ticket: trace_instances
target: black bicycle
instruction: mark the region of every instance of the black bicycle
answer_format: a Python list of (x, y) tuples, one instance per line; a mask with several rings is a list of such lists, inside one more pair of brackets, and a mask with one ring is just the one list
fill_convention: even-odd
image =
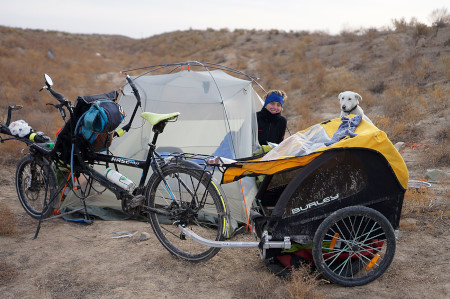
[[(178, 153), (163, 155), (156, 152), (156, 141), (168, 122), (176, 121), (180, 113), (159, 114), (144, 112), (140, 116), (150, 123), (154, 134), (145, 161), (112, 155), (109, 151), (105, 154), (96, 151), (80, 133), (81, 124), (92, 106), (104, 101), (117, 102), (118, 91), (95, 95), (78, 97), (74, 105), (61, 94), (52, 89), (53, 83), (50, 77), (46, 74), (44, 88), (60, 103), (51, 105), (59, 110), (65, 123), (54, 141), (30, 128), (25, 128), (25, 134), (17, 134), (11, 128), (11, 112), (22, 108), (22, 106), (9, 106), (6, 124), (0, 123), (0, 133), (8, 135), (7, 139), (0, 136), (0, 143), (10, 140), (22, 141), (27, 145), (29, 152), (17, 165), (15, 180), (19, 200), (25, 210), (30, 216), (39, 220), (34, 239), (38, 236), (42, 221), (84, 210), (85, 222), (90, 222), (85, 202), (88, 197), (110, 189), (121, 202), (123, 211), (133, 217), (143, 216), (147, 217), (155, 234), (164, 247), (174, 255), (192, 262), (207, 260), (215, 255), (220, 248), (200, 244), (185, 236), (178, 227), (184, 227), (207, 239), (219, 241), (229, 237), (230, 216), (225, 196), (220, 186), (213, 179), (213, 169), (205, 163), (210, 157), (205, 155)], [(97, 169), (102, 167), (118, 169), (118, 164), (143, 170), (138, 186), (121, 184), (122, 178), (113, 182)], [(63, 190), (68, 188), (83, 202), (83, 208), (54, 216), (52, 215)], [(141, 103), (139, 92), (131, 78), (127, 74), (126, 79), (132, 89), (137, 101), (130, 119), (126, 125), (116, 130), (103, 132), (107, 139), (120, 136), (129, 131)], [(94, 182), (100, 183), (104, 190), (98, 190)], [(66, 111), (70, 116), (66, 122)]]

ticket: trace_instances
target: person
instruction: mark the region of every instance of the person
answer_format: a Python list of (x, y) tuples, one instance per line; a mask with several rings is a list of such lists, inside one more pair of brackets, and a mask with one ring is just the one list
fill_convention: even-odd
[(281, 115), (283, 105), (287, 99), (287, 96), (285, 92), (281, 90), (270, 90), (266, 95), (264, 105), (262, 109), (257, 113), (258, 135), (258, 141), (261, 146), (269, 144), (267, 142), (278, 144), (283, 141), (286, 128), (287, 122), (286, 118)]

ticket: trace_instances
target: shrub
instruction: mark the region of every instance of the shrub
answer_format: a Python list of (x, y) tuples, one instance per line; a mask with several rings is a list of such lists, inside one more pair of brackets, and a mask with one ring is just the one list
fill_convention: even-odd
[(328, 95), (336, 95), (343, 91), (348, 90), (358, 90), (361, 85), (359, 84), (358, 79), (354, 73), (348, 71), (343, 67), (328, 69), (328, 73), (325, 78), (324, 87), (324, 92)]
[(433, 196), (432, 192), (425, 188), (423, 189), (408, 189), (405, 194), (403, 203), (402, 212), (403, 215), (414, 213), (418, 215), (430, 210), (428, 209), (432, 206)]
[(325, 296), (319, 289), (319, 284), (320, 282), (319, 277), (319, 273), (315, 272), (311, 272), (311, 267), (307, 265), (304, 265), (299, 268), (293, 269), (291, 274), (292, 280), (287, 286), (290, 298), (325, 298)]
[(450, 80), (450, 55), (448, 54), (445, 55), (445, 56), (441, 58), (442, 65), (441, 63), (441, 65), (443, 69), (444, 73), (446, 76), (447, 80)]
[(417, 38), (419, 37), (426, 36), (430, 35), (433, 31), (431, 27), (429, 27), (425, 24), (417, 22), (414, 25), (413, 35)]
[(385, 41), (387, 45), (388, 45), (391, 50), (395, 51), (399, 51), (400, 49), (400, 43), (397, 37), (391, 34), (389, 34), (386, 39)]
[(385, 90), (387, 87), (384, 81), (380, 81), (372, 85), (369, 89), (369, 91), (375, 94), (382, 94)]
[(403, 18), (399, 19), (394, 19), (391, 21), (393, 25), (396, 32), (406, 33), (408, 28), (408, 24), (405, 19), (406, 18)]
[(440, 128), (434, 137), (434, 143), (430, 144), (428, 149), (426, 153), (421, 160), (421, 164), (425, 167), (450, 167), (450, 128)]
[(445, 111), (448, 107), (450, 103), (449, 104), (448, 97), (448, 88), (441, 84), (437, 84), (427, 90), (427, 94), (428, 94), (430, 98), (426, 101), (425, 100), (424, 106), (426, 107), (426, 111), (431, 114), (436, 114), (440, 112), (445, 113)]
[(433, 10), (429, 17), (430, 20), (432, 24), (432, 26), (439, 28), (445, 27), (449, 25), (450, 23), (450, 15), (448, 12), (447, 8), (443, 7), (443, 8)]

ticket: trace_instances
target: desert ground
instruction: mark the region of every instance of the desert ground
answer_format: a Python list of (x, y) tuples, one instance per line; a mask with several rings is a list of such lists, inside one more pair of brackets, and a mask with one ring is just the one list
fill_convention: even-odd
[[(315, 298), (448, 298), (450, 294), (450, 242), (448, 213), (443, 212), (449, 205), (448, 184), (433, 184), (429, 191), (426, 210), (422, 213), (412, 212), (403, 216), (395, 258), (389, 269), (381, 277), (365, 286), (347, 288), (320, 280), (315, 282), (311, 293), (305, 294), (296, 290), (295, 282), (278, 278), (269, 272), (261, 260), (256, 249), (223, 249), (211, 260), (197, 264), (186, 262), (173, 257), (163, 248), (154, 235), (148, 223), (139, 221), (109, 221), (95, 220), (92, 225), (75, 224), (59, 219), (44, 222), (37, 240), (32, 240), (38, 222), (26, 214), (18, 201), (14, 183), (15, 167), (1, 166), (0, 209), (9, 211), (12, 233), (0, 236), (0, 297), (5, 298), (297, 298), (304, 296)], [(136, 236), (115, 239), (115, 232), (137, 232)], [(235, 240), (252, 240), (252, 234), (245, 232), (234, 237)], [(149, 240), (139, 241), (141, 232), (149, 232)]]

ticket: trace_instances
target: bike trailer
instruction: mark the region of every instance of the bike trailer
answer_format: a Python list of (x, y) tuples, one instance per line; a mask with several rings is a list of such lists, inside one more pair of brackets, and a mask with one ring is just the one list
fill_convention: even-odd
[[(265, 175), (257, 194), (251, 217), (255, 232), (260, 239), (264, 232), (269, 232), (272, 240), (282, 240), (288, 237), (293, 244), (290, 254), (297, 248), (303, 250), (302, 259), (312, 259), (314, 242), (319, 243), (317, 251), (323, 252), (321, 264), (327, 264), (326, 250), (337, 250), (337, 243), (344, 243), (354, 251), (343, 250), (332, 258), (333, 263), (346, 259), (345, 266), (340, 264), (339, 271), (349, 271), (349, 277), (339, 272), (338, 279), (333, 281), (344, 284), (340, 278), (350, 279), (349, 285), (367, 284), (367, 280), (354, 282), (353, 273), (348, 268), (352, 268), (348, 261), (367, 255), (373, 256), (369, 260), (377, 258), (378, 247), (383, 245), (386, 235), (398, 229), (404, 195), (408, 182), (408, 172), (403, 159), (387, 137), (385, 133), (364, 120), (354, 118), (348, 119), (335, 119), (316, 125), (292, 135), (264, 156), (256, 159), (249, 158), (227, 165), (223, 175), (222, 184), (247, 176)], [(281, 256), (288, 252), (275, 248), (266, 251), (265, 260)], [(347, 130), (350, 121), (358, 121), (353, 131), (343, 135), (341, 129)], [(365, 249), (356, 250), (358, 244), (365, 243)], [(349, 241), (350, 235), (359, 237)], [(334, 271), (331, 266), (324, 270)]]

